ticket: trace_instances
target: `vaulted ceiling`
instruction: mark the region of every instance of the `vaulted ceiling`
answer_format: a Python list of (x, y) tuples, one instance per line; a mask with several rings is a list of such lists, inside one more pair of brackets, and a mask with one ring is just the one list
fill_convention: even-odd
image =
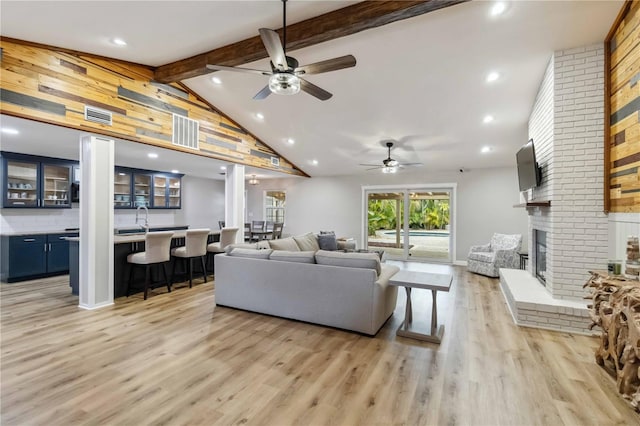
[[(189, 87), (312, 176), (370, 173), (358, 163), (377, 163), (386, 157), (385, 140), (397, 141), (391, 156), (401, 161), (422, 162), (430, 171), (515, 166), (515, 152), (527, 140), (527, 122), (543, 72), (553, 52), (602, 42), (623, 1), (507, 2), (504, 14), (491, 16), (492, 2), (476, 0), (289, 52), (301, 65), (352, 53), (357, 59), (356, 67), (307, 78), (335, 95), (325, 103), (303, 93), (292, 96), (271, 96), (259, 102), (251, 99), (266, 83), (268, 77), (222, 71), (182, 81)], [(283, 20), (280, 1), (112, 1), (80, 2), (58, 1), (1, 1), (0, 6), (0, 33), (5, 36), (156, 66), (163, 65), (256, 36), (259, 27), (280, 28)], [(357, 3), (351, 1), (288, 1), (288, 24), (294, 23)], [(243, 65), (261, 69), (270, 69), (266, 59)], [(500, 78), (490, 83), (485, 80), (489, 72), (497, 72)], [(112, 43), (114, 37), (125, 39), (127, 46), (117, 46)], [(488, 114), (495, 119), (489, 123), (482, 122)], [(222, 84), (211, 82), (214, 74)]]

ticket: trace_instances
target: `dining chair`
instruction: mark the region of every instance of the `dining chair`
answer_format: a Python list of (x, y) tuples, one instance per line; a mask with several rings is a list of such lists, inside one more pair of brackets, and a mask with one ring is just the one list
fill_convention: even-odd
[(263, 238), (265, 229), (266, 222), (264, 221), (252, 221), (251, 224), (251, 232), (250, 241), (258, 241)]
[(273, 226), (271, 239), (280, 239), (282, 235), (283, 227), (284, 224), (282, 223), (274, 223)]
[(244, 241), (247, 242), (251, 240), (251, 223), (245, 223), (244, 226)]

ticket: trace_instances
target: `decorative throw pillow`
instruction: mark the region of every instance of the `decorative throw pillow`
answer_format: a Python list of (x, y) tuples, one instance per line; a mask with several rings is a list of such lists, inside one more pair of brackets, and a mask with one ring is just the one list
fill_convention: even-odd
[(316, 235), (313, 233), (308, 233), (301, 236), (297, 236), (293, 237), (295, 241), (298, 246), (300, 251), (316, 251), (320, 249)]
[(336, 237), (334, 233), (328, 234), (321, 234), (317, 237), (319, 248), (322, 250), (327, 250), (332, 251), (337, 250), (338, 246)]
[(315, 252), (311, 251), (293, 251), (275, 250), (270, 254), (270, 259), (276, 261), (282, 261), (313, 264), (315, 263)]
[(295, 240), (291, 237), (287, 238), (274, 240), (269, 240), (268, 243), (271, 249), (276, 250), (297, 251), (301, 251)]
[(320, 235), (335, 235), (335, 231), (320, 231)]
[(267, 250), (262, 250), (239, 248), (234, 248), (229, 254), (229, 256), (236, 257), (241, 257), (259, 259), (268, 259), (272, 252), (271, 248)]

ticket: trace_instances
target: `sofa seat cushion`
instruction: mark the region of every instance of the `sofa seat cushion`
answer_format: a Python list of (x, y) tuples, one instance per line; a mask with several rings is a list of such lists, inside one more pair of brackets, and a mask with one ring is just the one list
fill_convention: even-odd
[(293, 251), (277, 250), (273, 250), (269, 258), (270, 259), (276, 261), (282, 261), (313, 264), (315, 263), (315, 252), (311, 251)]
[(313, 233), (306, 233), (308, 234), (293, 237), (293, 238), (298, 246), (300, 251), (316, 251), (320, 250), (320, 249), (316, 235)]
[(234, 257), (242, 257), (258, 259), (269, 259), (270, 256), (273, 250), (269, 249), (264, 250), (260, 250), (248, 248), (235, 248), (227, 255)]
[(378, 275), (381, 273), (381, 265), (379, 257), (377, 253), (362, 253), (350, 252), (348, 253), (319, 250), (315, 254), (316, 263), (324, 265), (346, 267), (370, 269), (374, 269)]
[(482, 262), (486, 262), (490, 263), (494, 262), (495, 258), (495, 253), (493, 252), (472, 252), (468, 254), (468, 259)]
[(273, 240), (269, 240), (268, 243), (271, 249), (275, 250), (292, 251), (301, 251), (295, 240), (291, 237), (286, 238)]

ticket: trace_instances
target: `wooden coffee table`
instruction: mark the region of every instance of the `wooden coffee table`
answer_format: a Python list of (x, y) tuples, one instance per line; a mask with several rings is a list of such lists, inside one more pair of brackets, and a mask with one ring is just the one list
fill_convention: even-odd
[[(406, 291), (407, 296), (404, 321), (397, 330), (396, 335), (435, 343), (440, 343), (444, 332), (444, 324), (438, 328), (437, 319), (437, 291), (449, 291), (452, 283), (452, 274), (443, 274), (401, 270), (389, 280), (389, 285), (400, 286), (404, 286)], [(411, 328), (413, 319), (412, 314), (411, 292), (412, 288), (417, 288), (430, 289), (432, 293), (431, 329), (430, 334), (421, 333)]]

